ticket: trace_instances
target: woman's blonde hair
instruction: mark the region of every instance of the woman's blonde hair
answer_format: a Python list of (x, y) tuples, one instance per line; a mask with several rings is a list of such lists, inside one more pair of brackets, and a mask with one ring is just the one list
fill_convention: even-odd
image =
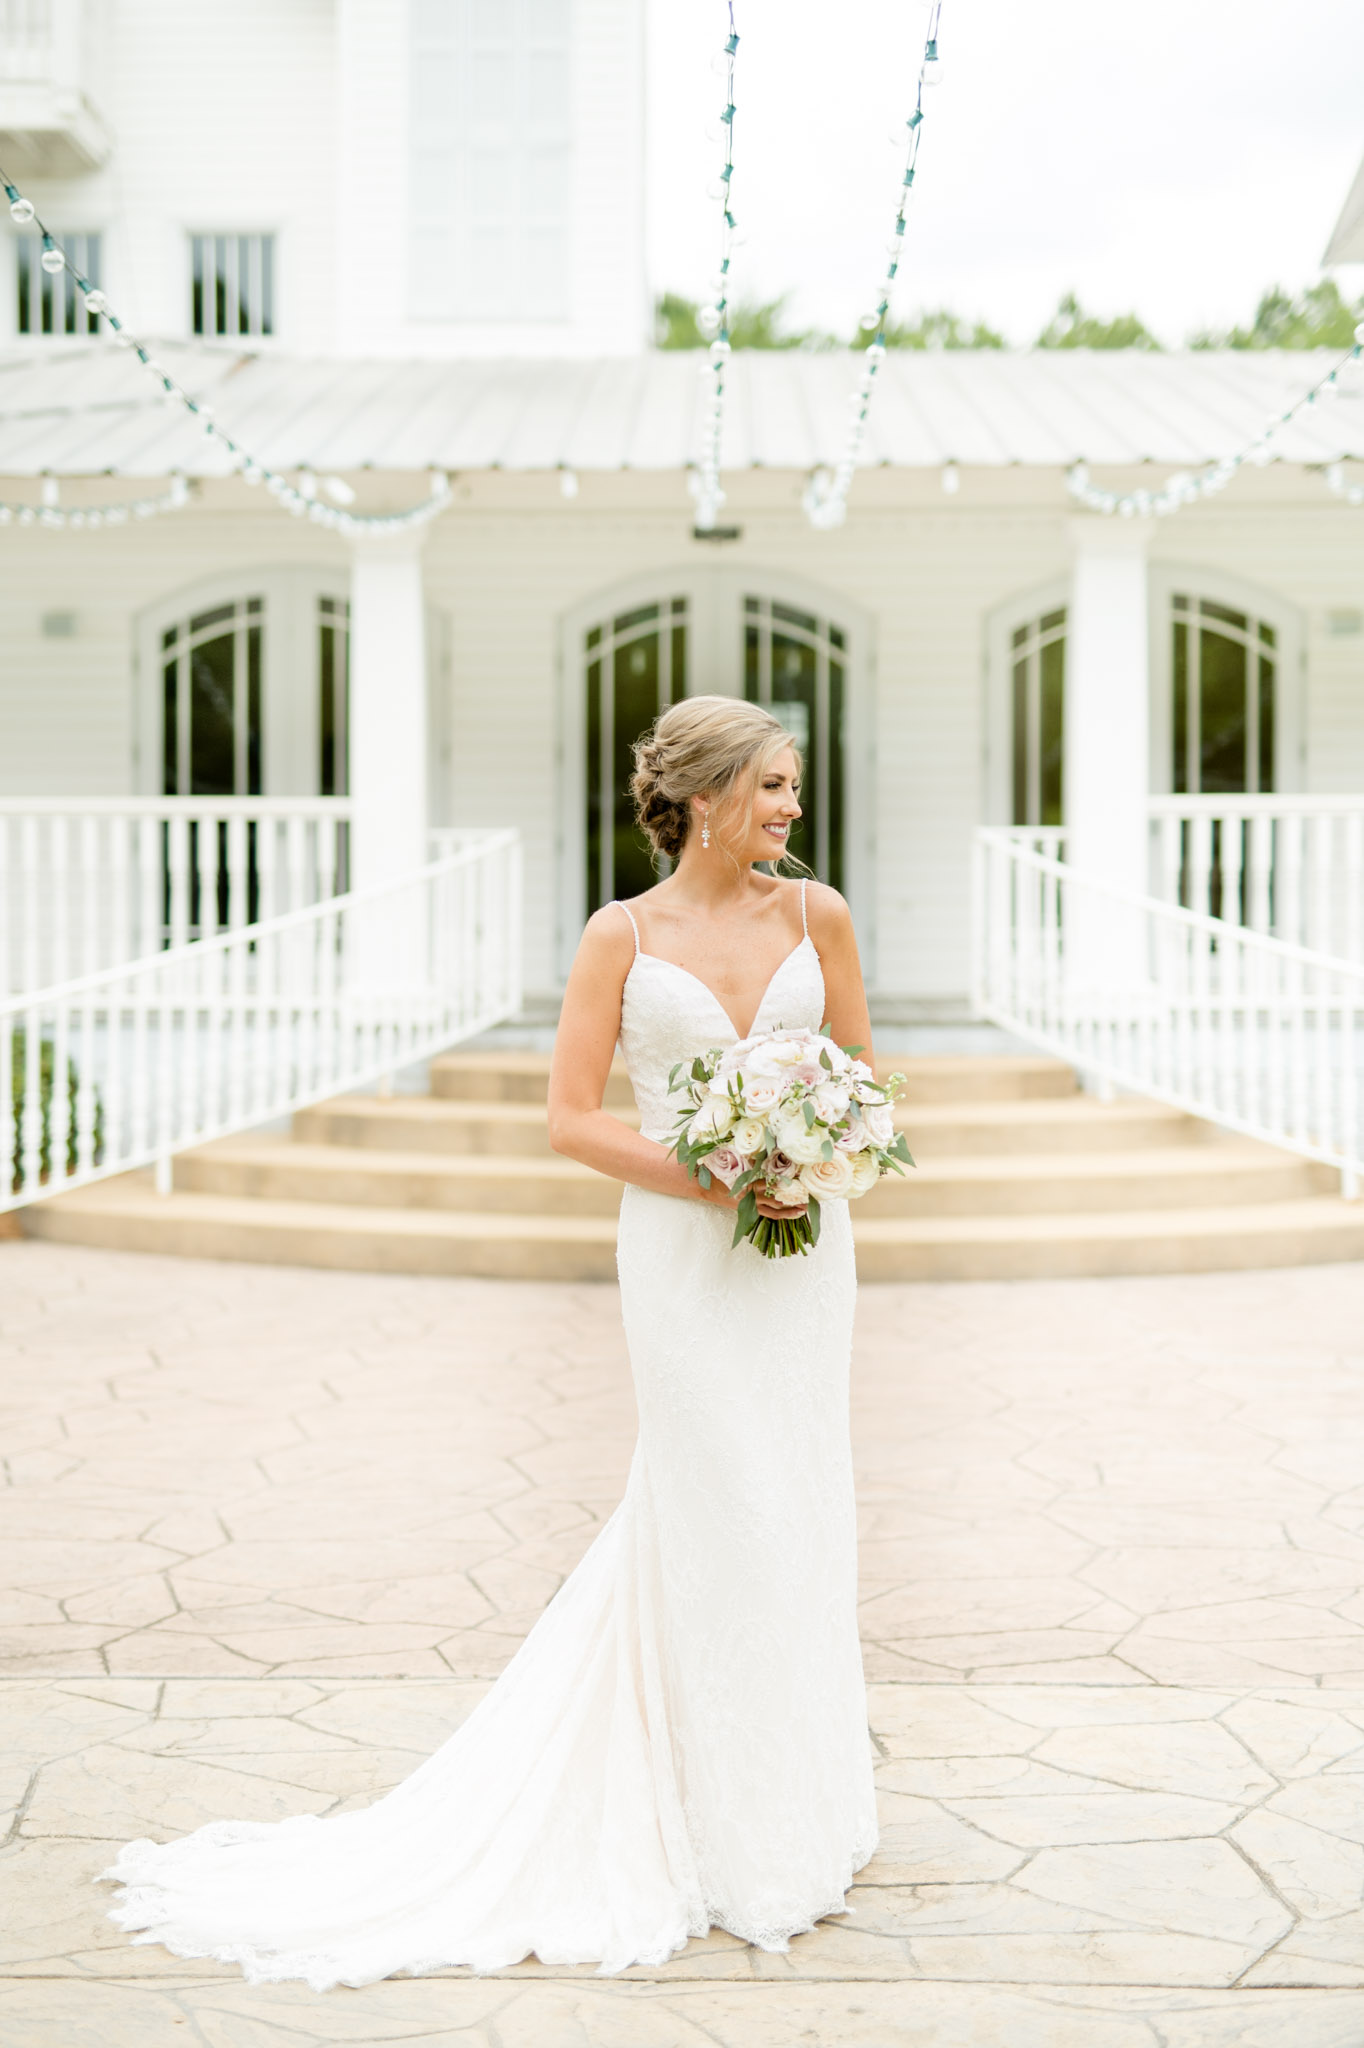
[(760, 775), (784, 749), (791, 748), (800, 771), (801, 757), (794, 738), (767, 709), (745, 700), (711, 695), (689, 697), (669, 707), (634, 747), (635, 771), (630, 782), (637, 818), (657, 853), (674, 860), (680, 855), (692, 823), (691, 799), (701, 794), (720, 804), (750, 783), (750, 805)]

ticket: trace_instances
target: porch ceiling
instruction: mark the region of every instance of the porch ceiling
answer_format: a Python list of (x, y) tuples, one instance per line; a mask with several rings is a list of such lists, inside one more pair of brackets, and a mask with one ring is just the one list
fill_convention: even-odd
[[(699, 449), (700, 355), (669, 351), (619, 359), (406, 361), (311, 360), (168, 343), (157, 354), (188, 392), (213, 404), (219, 423), (260, 458), (278, 469), (357, 470), (678, 470), (695, 461)], [(1199, 464), (1240, 446), (1315, 379), (1338, 352), (1076, 352), (891, 353), (868, 424), (867, 461), (894, 467), (1065, 465)], [(223, 476), (229, 465), (178, 407), (159, 399), (126, 351), (96, 341), (46, 344), (0, 353), (0, 475)], [(844, 442), (852, 373), (846, 356), (753, 351), (732, 358), (722, 466), (802, 471), (836, 459)], [(1333, 404), (1320, 406), (1280, 434), (1281, 459), (1300, 464), (1364, 455), (1364, 375)]]

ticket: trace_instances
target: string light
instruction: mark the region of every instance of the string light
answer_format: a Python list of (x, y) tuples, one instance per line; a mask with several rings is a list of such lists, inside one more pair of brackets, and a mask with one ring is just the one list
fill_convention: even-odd
[(712, 531), (726, 495), (720, 484), (720, 452), (725, 404), (725, 372), (731, 351), (730, 332), (731, 264), (736, 221), (733, 210), (734, 130), (736, 111), (734, 89), (735, 57), (739, 43), (732, 0), (728, 3), (729, 32), (723, 51), (726, 103), (719, 117), (725, 155), (716, 193), (720, 206), (720, 255), (710, 301), (697, 312), (697, 324), (703, 336), (709, 337), (708, 358), (701, 371), (704, 393), (700, 460), (688, 481), (696, 503), (695, 526), (702, 531)]
[(1336, 462), (1327, 466), (1323, 473), (1324, 479), (1331, 491), (1351, 505), (1356, 507), (1364, 505), (1364, 486), (1348, 483), (1342, 462)]
[(0, 526), (14, 525), (80, 529), (122, 525), (183, 509), (190, 501), (190, 489), (185, 477), (176, 476), (166, 492), (154, 496), (97, 506), (64, 508), (59, 505), (55, 478), (44, 478), (41, 504), (0, 503)]
[(848, 496), (865, 438), (866, 422), (876, 381), (886, 355), (885, 322), (902, 263), (907, 209), (915, 181), (924, 123), (924, 91), (939, 81), (938, 32), (942, 0), (932, 0), (927, 33), (919, 70), (915, 105), (907, 120), (906, 155), (897, 197), (893, 233), (887, 247), (888, 261), (879, 283), (873, 309), (862, 316), (861, 327), (874, 336), (865, 351), (862, 374), (849, 403), (850, 420), (843, 454), (834, 469), (821, 468), (813, 475), (803, 497), (803, 507), (815, 528), (834, 529), (845, 521)]
[[(224, 451), (233, 467), (250, 485), (261, 485), (288, 512), (334, 532), (354, 537), (389, 537), (414, 529), (436, 517), (451, 501), (450, 479), (440, 470), (431, 473), (427, 500), (398, 514), (355, 514), (337, 503), (325, 504), (317, 495), (317, 480), (305, 470), (298, 485), (256, 457), (217, 424), (210, 406), (192, 398), (109, 308), (107, 294), (95, 287), (69, 259), (63, 246), (39, 218), (32, 202), (0, 171), (12, 221), (22, 227), (35, 226), (43, 238), (42, 268), (54, 277), (66, 270), (83, 296), (87, 311), (103, 317), (117, 345), (131, 351), (167, 403), (179, 404), (197, 422), (204, 435)], [(183, 509), (190, 495), (184, 478), (175, 478), (167, 493), (118, 505), (65, 510), (54, 504), (0, 506), (0, 522), (64, 527), (113, 525)], [(340, 478), (323, 478), (323, 488), (337, 500), (355, 495)]]
[[(1364, 356), (1364, 321), (1354, 329), (1354, 344), (1327, 373), (1300, 395), (1286, 410), (1271, 417), (1261, 430), (1238, 450), (1195, 472), (1182, 472), (1171, 477), (1158, 489), (1116, 493), (1092, 484), (1086, 463), (1076, 463), (1067, 473), (1067, 484), (1072, 496), (1095, 512), (1123, 517), (1169, 516), (1185, 505), (1221, 492), (1244, 465), (1262, 466), (1273, 458), (1275, 438), (1306, 410), (1331, 401), (1339, 394), (1341, 376)], [(1364, 495), (1353, 499), (1347, 486), (1342, 493), (1351, 502), (1364, 502)]]

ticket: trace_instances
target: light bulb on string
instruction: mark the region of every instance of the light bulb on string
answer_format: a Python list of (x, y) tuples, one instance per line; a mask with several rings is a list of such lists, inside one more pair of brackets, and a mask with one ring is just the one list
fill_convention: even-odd
[(65, 258), (63, 252), (55, 246), (50, 237), (45, 236), (43, 252), (40, 258), (41, 267), (47, 274), (55, 276), (65, 268)]
[(35, 209), (33, 203), (23, 196), (15, 196), (10, 205), (11, 220), (20, 227), (29, 225), (35, 219)]

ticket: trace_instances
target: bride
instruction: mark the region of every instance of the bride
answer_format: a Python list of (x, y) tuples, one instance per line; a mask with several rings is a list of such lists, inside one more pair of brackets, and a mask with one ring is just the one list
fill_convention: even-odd
[[(673, 872), (630, 904), (609, 904), (589, 920), (566, 991), (549, 1089), (553, 1147), (625, 1183), (617, 1262), (641, 1430), (624, 1500), (491, 1691), (443, 1747), (388, 1796), (359, 1813), (270, 1823), (219, 1821), (171, 1844), (129, 1843), (106, 1876), (125, 1885), (112, 1917), (179, 1955), (237, 1963), (251, 1982), (303, 1979), (318, 1990), (458, 1964), (488, 1972), (536, 1954), (546, 1964), (659, 1965), (714, 1926), (770, 1951), (845, 1906), (844, 1893), (877, 1841), (855, 1604), (855, 1528), (848, 1420), (848, 1376), (855, 1279), (847, 1204), (825, 1204), (820, 1239), (810, 1255), (768, 1261), (746, 1242), (731, 1250), (734, 1200), (717, 1182), (704, 1192), (662, 1147), (674, 1122), (667, 1081), (675, 1062), (762, 1030), (830, 1023), (835, 1040), (869, 1045), (868, 1019), (849, 912), (834, 890), (769, 874), (800, 814), (796, 746), (767, 710), (741, 701), (703, 695), (671, 706), (637, 748), (633, 787), (640, 823)], [(618, 1040), (642, 1117), (636, 1134), (600, 1106)]]

